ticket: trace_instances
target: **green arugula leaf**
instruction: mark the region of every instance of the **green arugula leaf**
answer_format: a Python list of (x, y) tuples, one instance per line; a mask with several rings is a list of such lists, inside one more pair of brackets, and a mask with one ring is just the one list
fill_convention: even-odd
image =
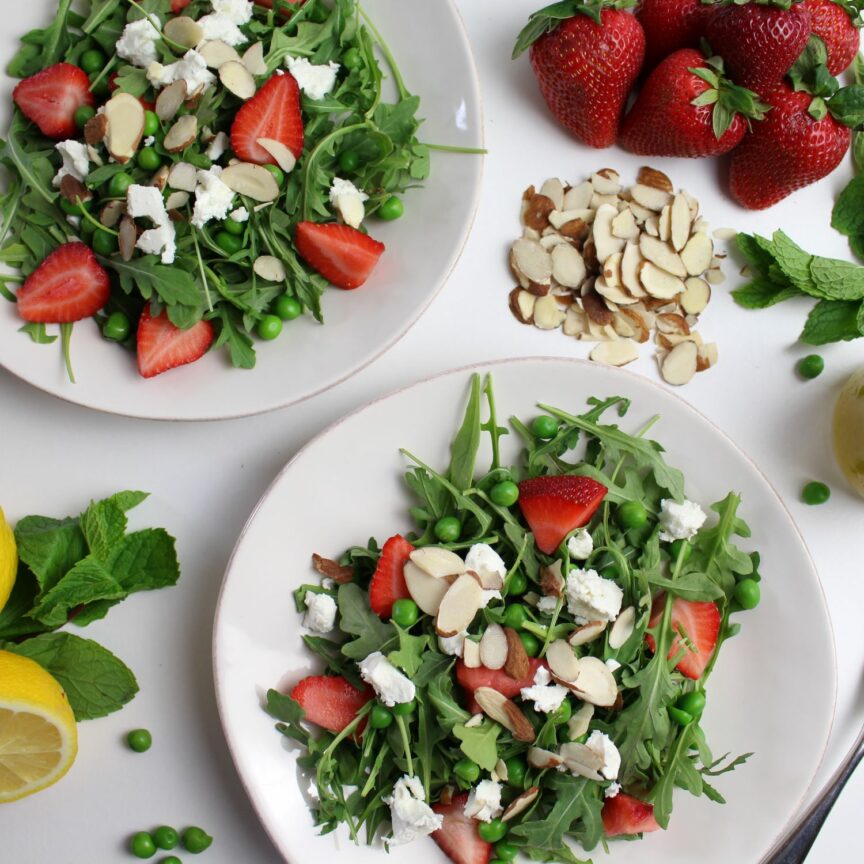
[(707, 574), (694, 571), (681, 575), (674, 581), (663, 576), (652, 574), (647, 575), (647, 581), (653, 586), (690, 601), (706, 602), (718, 599), (724, 596), (724, 590), (710, 578)]
[(429, 635), (413, 636), (397, 625), (393, 624), (398, 636), (399, 644), (399, 650), (390, 652), (387, 659), (394, 665), (403, 670), (408, 677), (413, 679), (423, 663), (423, 657), (429, 643)]
[(274, 689), (268, 689), (266, 696), (267, 700), (265, 709), (270, 716), (280, 721), (282, 725), (280, 731), (303, 744), (307, 744), (310, 740), (309, 734), (300, 724), (304, 717), (305, 713), (299, 703), (289, 696), (280, 693)]
[(453, 679), (449, 676), (440, 676), (429, 683), (427, 690), (428, 698), (435, 710), (438, 722), (444, 729), (448, 731), (458, 724), (463, 724), (472, 716), (461, 707), (455, 699), (453, 693)]
[(483, 770), (492, 771), (498, 761), (497, 740), (502, 728), (496, 723), (484, 721), (481, 725), (474, 727), (467, 727), (463, 724), (455, 724), (452, 728), (452, 734), (461, 741), (460, 748), (465, 756), (479, 765)]
[(340, 627), (343, 632), (358, 637), (342, 646), (342, 653), (352, 659), (358, 661), (377, 651), (385, 652), (389, 644), (396, 640), (398, 634), (393, 624), (383, 622), (369, 607), (368, 595), (355, 583), (340, 585), (337, 594), (337, 601), (340, 617)]
[(470, 395), (462, 424), (451, 445), (451, 460), (448, 472), (448, 479), (459, 492), (463, 492), (473, 485), (474, 472), (481, 434), (481, 419), (480, 415), (481, 385), (480, 376), (475, 373), (471, 378)]
[(26, 333), (35, 344), (50, 344), (54, 342), (58, 339), (58, 335), (48, 335), (45, 323), (28, 323), (18, 329), (18, 332)]

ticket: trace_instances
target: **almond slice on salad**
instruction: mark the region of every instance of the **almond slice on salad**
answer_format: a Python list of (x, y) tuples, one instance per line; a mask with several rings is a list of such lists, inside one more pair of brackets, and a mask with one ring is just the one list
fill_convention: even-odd
[(253, 271), (261, 278), (269, 282), (284, 282), (287, 276), (285, 267), (281, 260), (273, 256), (266, 255), (257, 257), (253, 265)]
[(346, 584), (353, 581), (354, 577), (354, 569), (349, 565), (341, 565), (337, 562), (317, 554), (313, 552), (312, 559), (313, 566), (317, 572), (326, 577), (331, 579), (338, 584)]
[(697, 370), (697, 361), (698, 349), (693, 341), (685, 341), (673, 348), (663, 359), (661, 363), (661, 374), (665, 381), (674, 386), (680, 386), (690, 382)]
[(245, 52), (242, 57), (242, 61), (250, 73), (254, 76), (261, 76), (266, 75), (268, 70), (264, 57), (264, 47), (263, 43), (259, 41), (250, 46)]
[(468, 668), (478, 668), (482, 665), (480, 657), (480, 648), (479, 643), (469, 638), (466, 638), (463, 645), (463, 655), (462, 657), (464, 665)]
[(274, 139), (262, 138), (257, 140), (257, 144), (264, 149), (277, 161), (278, 165), (283, 172), (287, 174), (291, 172), (296, 165), (296, 158), (291, 150), (281, 142)]
[(180, 210), (188, 204), (190, 200), (190, 193), (183, 191), (175, 191), (170, 193), (165, 203), (166, 210)]
[(556, 559), (552, 564), (542, 567), (540, 571), (540, 586), (544, 596), (550, 596), (559, 598), (563, 595), (565, 583), (562, 573), (562, 563), (560, 559)]
[(638, 359), (639, 351), (637, 344), (630, 339), (624, 339), (614, 341), (602, 342), (593, 348), (589, 356), (592, 361), (612, 366), (619, 367), (626, 365)]
[(588, 656), (578, 659), (578, 671), (572, 686), (577, 695), (584, 701), (602, 707), (611, 707), (615, 702), (618, 695), (617, 684), (610, 670), (603, 661), (596, 657)]
[(700, 232), (696, 232), (690, 238), (682, 250), (680, 256), (687, 272), (691, 276), (701, 276), (711, 265), (713, 254), (713, 242), (707, 234)]
[(607, 626), (607, 622), (603, 621), (593, 621), (585, 624), (574, 631), (568, 636), (567, 641), (570, 646), (575, 647), (589, 643), (600, 636), (605, 630)]
[(84, 184), (71, 174), (67, 174), (62, 178), (59, 189), (61, 196), (68, 202), (77, 206), (79, 202), (84, 203), (93, 199), (93, 194)]
[(604, 764), (604, 758), (598, 753), (580, 742), (567, 742), (558, 749), (565, 765), (572, 773), (590, 780), (602, 781), (603, 777), (600, 772)]
[(417, 566), (413, 561), (409, 560), (405, 565), (403, 571), (407, 589), (413, 600), (424, 613), (434, 616), (438, 614), (442, 602), (450, 587), (449, 582), (445, 579), (436, 578)]
[(579, 661), (568, 642), (562, 639), (557, 639), (548, 646), (546, 658), (550, 671), (555, 679), (568, 684), (576, 679), (579, 671)]
[(559, 178), (550, 178), (544, 182), (538, 194), (548, 197), (553, 203), (554, 209), (561, 210), (564, 206), (564, 186), (562, 182)]
[(158, 95), (155, 104), (154, 111), (162, 122), (171, 122), (187, 99), (188, 93), (188, 85), (184, 79), (179, 79), (166, 86)]
[(476, 728), (482, 725), (485, 716), (481, 713), (476, 713), (469, 718), (465, 723), (466, 728)]
[(193, 193), (197, 187), (197, 169), (191, 163), (179, 162), (174, 165), (171, 169), (168, 176), (168, 185), (173, 189)]
[(480, 641), (480, 655), (482, 665), (489, 669), (498, 670), (504, 668), (508, 654), (508, 639), (502, 625), (492, 623), (487, 627)]
[(509, 804), (504, 811), (501, 817), (502, 822), (507, 822), (522, 814), (526, 810), (536, 801), (540, 793), (539, 787), (534, 786), (522, 793)]
[(255, 95), (257, 89), (254, 78), (241, 60), (237, 59), (223, 63), (218, 69), (219, 78), (224, 87), (235, 96), (245, 101)]
[(108, 127), (108, 119), (104, 112), (98, 113), (87, 122), (84, 128), (84, 138), (87, 145), (91, 147), (96, 147), (102, 144), (107, 135)]
[(697, 277), (689, 277), (685, 282), (685, 291), (679, 299), (682, 310), (689, 315), (698, 315), (702, 313), (710, 301), (711, 295), (711, 287), (705, 280)]
[(464, 560), (456, 553), (444, 547), (436, 546), (426, 546), (412, 550), (409, 556), (410, 560), (428, 575), (438, 578), (461, 575), (467, 571)]
[(488, 687), (481, 687), (474, 691), (474, 697), (478, 704), (485, 714), (509, 730), (518, 741), (532, 742), (536, 736), (533, 726), (517, 705), (498, 691)]
[[(196, 115), (188, 114), (182, 116), (176, 121), (165, 135), (164, 144), (165, 149), (171, 153), (181, 152), (189, 147), (196, 140), (198, 132), (198, 121)], [(168, 173), (166, 170), (166, 182)]]
[(529, 747), (527, 754), (527, 761), (530, 766), (540, 770), (553, 769), (558, 767), (563, 764), (564, 760), (558, 753), (544, 748), (536, 747)]
[(163, 165), (154, 173), (148, 185), (157, 188), (161, 191), (164, 191), (168, 183), (169, 169), (167, 165)]
[(439, 636), (452, 637), (466, 630), (476, 614), (483, 605), (484, 597), (483, 589), (475, 578), (468, 573), (464, 573), (449, 587), (441, 601), (437, 615), (436, 624), (436, 631)]
[(135, 155), (143, 136), (145, 121), (145, 110), (138, 99), (126, 93), (118, 92), (105, 105), (104, 114), (107, 120), (106, 146), (112, 157), (121, 164), (129, 162)]
[(509, 772), (505, 761), (499, 758), (496, 763), (494, 771), (500, 781), (506, 782), (509, 778)]
[(530, 663), (529, 658), (521, 639), (515, 629), (508, 627), (503, 629), (507, 642), (507, 657), (503, 668), (507, 675), (516, 680), (524, 680), (530, 673)]
[(480, 573), (469, 570), (468, 572), (480, 585), (486, 591), (499, 591), (503, 589), (504, 579), (498, 572), (486, 571)]
[(571, 740), (577, 739), (588, 732), (590, 724), (594, 714), (594, 706), (590, 703), (582, 703), (580, 708), (574, 712), (568, 722), (568, 730)]
[(670, 224), (670, 238), (673, 248), (680, 253), (689, 240), (692, 222), (689, 203), (683, 194), (679, 193), (673, 200), (671, 207)]
[(279, 186), (273, 175), (262, 166), (251, 163), (239, 162), (224, 169), (220, 176), (221, 181), (235, 192), (263, 203), (268, 203), (277, 199), (279, 195)]
[(642, 166), (639, 170), (637, 177), (637, 183), (662, 190), (668, 193), (672, 193), (674, 189), (671, 179), (664, 173), (648, 166)]
[(623, 646), (634, 632), (636, 617), (636, 609), (632, 605), (624, 609), (619, 615), (613, 624), (608, 637), (608, 646), (614, 650), (617, 650)]
[(213, 40), (205, 43), (198, 50), (208, 67), (217, 70), (226, 63), (234, 61), (242, 62), (240, 56), (236, 50), (225, 42), (221, 40)]
[(134, 221), (125, 213), (120, 221), (118, 232), (118, 245), (120, 254), (123, 261), (127, 262), (132, 260), (135, 250), (138, 238), (137, 228)]
[(109, 228), (115, 228), (126, 211), (126, 201), (115, 200), (107, 202), (100, 212), (99, 220), (102, 225)]
[(168, 20), (163, 27), (164, 36), (172, 41), (179, 44), (188, 49), (196, 48), (204, 38), (204, 29), (199, 23), (186, 16), (179, 16)]

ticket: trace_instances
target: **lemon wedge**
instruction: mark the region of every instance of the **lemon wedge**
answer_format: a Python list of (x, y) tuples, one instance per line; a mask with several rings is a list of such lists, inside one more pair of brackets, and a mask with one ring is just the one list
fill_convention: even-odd
[(13, 801), (43, 789), (58, 781), (70, 768), (77, 754), (77, 730), (74, 716), (65, 693), (58, 681), (33, 660), (5, 651), (0, 651), (0, 804)]
[(17, 547), (13, 531), (6, 521), (2, 508), (0, 508), (0, 610), (2, 610), (8, 600), (15, 582), (18, 564)]

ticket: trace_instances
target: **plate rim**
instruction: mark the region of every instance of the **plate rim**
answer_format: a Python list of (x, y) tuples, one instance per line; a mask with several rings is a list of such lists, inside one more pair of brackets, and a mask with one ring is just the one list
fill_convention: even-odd
[[(299, 859), (290, 856), (274, 835), (259, 809), (256, 798), (240, 768), (234, 741), (229, 734), (226, 722), (227, 708), (217, 656), (219, 652), (218, 640), (226, 586), (236, 558), (257, 515), (283, 477), (306, 452), (334, 430), (363, 412), (404, 392), (446, 377), (486, 371), (505, 365), (539, 363), (554, 363), (571, 364), (577, 368), (596, 368), (597, 364), (582, 358), (533, 355), (510, 357), (472, 363), (447, 369), (397, 387), (370, 401), (360, 405), (329, 424), (306, 442), (280, 469), (254, 506), (240, 533), (229, 557), (218, 593), (212, 626), (211, 657), (214, 691), (221, 730), (237, 776), (260, 824), (276, 850), (288, 864), (299, 864)], [(806, 561), (815, 577), (827, 620), (831, 651), (830, 675), (833, 695), (830, 715), (815, 768), (805, 788), (778, 832), (764, 849), (758, 851), (757, 863), (765, 864), (765, 858), (787, 834), (803, 806), (813, 794), (816, 780), (824, 765), (836, 723), (838, 691), (837, 645), (834, 625), (821, 576), (805, 538), (787, 505), (771, 481), (743, 448), (718, 425), (679, 394), (644, 375), (616, 366), (616, 372), (660, 391), (676, 400), (719, 433), (767, 486), (796, 535), (804, 551)]]

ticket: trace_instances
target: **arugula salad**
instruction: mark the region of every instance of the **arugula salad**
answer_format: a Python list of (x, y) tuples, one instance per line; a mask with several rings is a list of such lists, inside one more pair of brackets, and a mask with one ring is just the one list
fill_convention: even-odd
[[(356, 0), (88, 0), (81, 14), (70, 0), (61, 0), (50, 26), (27, 33), (7, 72), (21, 80), (14, 90), (15, 112), (0, 154), (9, 182), (0, 200), (0, 294), (17, 305), (27, 334), (39, 344), (57, 340), (45, 326), (58, 323), (68, 367), (72, 323), (95, 315), (105, 337), (136, 351), (140, 374), (147, 378), (199, 359), (208, 350), (224, 346), (234, 367), (253, 368), (256, 340), (276, 340), (286, 323), (306, 314), (323, 323), (321, 296), (328, 284), (350, 291), (364, 284), (385, 250), (367, 231), (366, 221), (398, 219), (404, 211), (400, 194), (429, 177), (431, 146), (418, 141), (420, 99), (408, 91), (390, 50)], [(397, 98), (385, 95), (388, 76)]]
[[(742, 764), (749, 756), (714, 756), (699, 721), (709, 699), (706, 687), (722, 646), (741, 626), (732, 617), (760, 602), (759, 556), (736, 545), (751, 532), (738, 513), (741, 501), (734, 491), (710, 507), (710, 516), (685, 495), (684, 475), (666, 462), (661, 445), (646, 437), (657, 416), (632, 434), (620, 428), (630, 406), (626, 398), (591, 399), (588, 410), (577, 414), (545, 404), (531, 421), (510, 417), (510, 430), (498, 424), (492, 381), (473, 376), (464, 420), (452, 441), (450, 465), (441, 472), (405, 450), (414, 531), (348, 549), (338, 560), (312, 556), (321, 581), (302, 585), (295, 593), (297, 611), (304, 614), (304, 644), (323, 661), (323, 671), (300, 680), (287, 695), (271, 688), (265, 704), (279, 731), (303, 747), (298, 763), (310, 778), (307, 797), (322, 835), (344, 824), (355, 842), (400, 844), (430, 836), (456, 864), (510, 861), (521, 853), (533, 860), (580, 863), (575, 847), (589, 851), (613, 837), (629, 838), (669, 826), (675, 787), (724, 803), (713, 778)], [(513, 430), (523, 446), (518, 464), (502, 464), (500, 438)], [(491, 446), (491, 466), (481, 471), (477, 464), (484, 435)]]

